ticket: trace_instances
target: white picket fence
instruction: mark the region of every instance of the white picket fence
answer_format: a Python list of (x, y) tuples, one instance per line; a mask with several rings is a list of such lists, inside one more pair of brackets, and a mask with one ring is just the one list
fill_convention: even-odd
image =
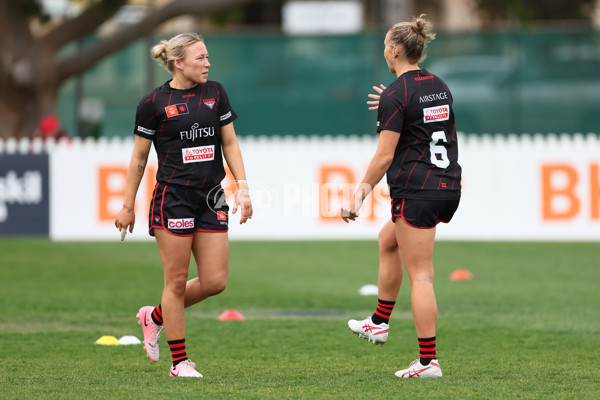
[[(463, 169), (461, 206), (450, 224), (438, 226), (438, 238), (454, 240), (567, 240), (600, 241), (600, 135), (580, 134), (483, 135), (459, 134), (459, 161)], [(360, 181), (377, 146), (378, 135), (361, 136), (241, 137), (240, 142), (256, 213), (251, 223), (240, 226), (236, 221), (240, 213), (231, 216), (230, 237), (241, 239), (376, 239), (379, 228), (390, 218), (386, 184), (380, 184), (373, 193), (373, 200), (363, 206), (360, 217), (354, 224), (345, 224), (337, 217), (345, 187)], [(114, 216), (122, 203), (122, 193), (133, 146), (132, 138), (73, 139), (70, 143), (45, 143), (37, 139), (0, 139), (0, 160), (3, 154), (27, 154), (47, 152), (49, 156), (50, 216), (50, 236), (57, 240), (111, 240), (115, 238)], [(156, 157), (153, 150), (139, 192), (136, 231), (129, 239), (149, 240), (146, 230), (148, 200), (151, 194), (156, 166)]]
[[(576, 146), (596, 146), (600, 140), (600, 134), (592, 133), (576, 133), (572, 134), (564, 133), (558, 134), (554, 133), (516, 134), (467, 134), (460, 132), (458, 134), (460, 147), (495, 147), (499, 146), (511, 148), (524, 146), (531, 149), (537, 149)], [(44, 152), (50, 153), (57, 147), (69, 147), (75, 150), (98, 147), (105, 148), (132, 147), (133, 137), (114, 137), (86, 138), (74, 137), (69, 141), (56, 142), (51, 140), (45, 141), (39, 138), (0, 138), (0, 154), (38, 154)], [(241, 143), (272, 145), (295, 143), (302, 144), (334, 144), (371, 142), (378, 136), (373, 135), (352, 135), (348, 136), (336, 135), (314, 136), (310, 135), (302, 136), (246, 136), (239, 139)]]

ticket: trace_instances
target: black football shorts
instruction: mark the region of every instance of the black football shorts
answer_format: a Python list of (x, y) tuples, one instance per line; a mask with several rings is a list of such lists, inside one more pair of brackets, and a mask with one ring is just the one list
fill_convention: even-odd
[(402, 218), (407, 224), (417, 228), (433, 228), (440, 222), (448, 223), (452, 218), (458, 207), (460, 199), (446, 200), (405, 199), (404, 197), (397, 199), (392, 199), (392, 221), (395, 223), (398, 217)]
[(175, 185), (169, 185), (161, 183), (157, 183), (151, 200), (149, 214), (149, 234), (154, 237), (154, 229), (164, 229), (175, 236), (190, 236), (197, 232), (228, 232), (228, 214), (229, 208), (225, 200), (225, 193), (220, 185), (210, 190), (202, 190), (186, 188)]

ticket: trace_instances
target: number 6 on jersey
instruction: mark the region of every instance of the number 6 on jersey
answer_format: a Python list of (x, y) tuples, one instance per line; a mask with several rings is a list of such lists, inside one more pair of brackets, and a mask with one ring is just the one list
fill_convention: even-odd
[(437, 167), (443, 169), (447, 168), (449, 166), (450, 162), (448, 158), (447, 149), (443, 145), (439, 144), (440, 140), (447, 143), (446, 135), (444, 131), (435, 131), (432, 135), (432, 139), (430, 143), (431, 163)]

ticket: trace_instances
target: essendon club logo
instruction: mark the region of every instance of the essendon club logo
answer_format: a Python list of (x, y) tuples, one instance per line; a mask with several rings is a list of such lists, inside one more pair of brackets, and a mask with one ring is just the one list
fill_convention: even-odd
[(226, 212), (222, 211), (217, 211), (217, 216), (218, 220), (222, 221), (226, 221), (227, 220), (227, 216)]
[(165, 107), (165, 111), (168, 118), (174, 117), (179, 115), (188, 114), (189, 114), (189, 110), (186, 103), (178, 103), (180, 104), (176, 104)]
[(209, 98), (211, 99), (204, 99), (203, 102), (205, 105), (212, 109), (214, 109), (213, 108), (215, 104), (216, 103), (214, 98)]

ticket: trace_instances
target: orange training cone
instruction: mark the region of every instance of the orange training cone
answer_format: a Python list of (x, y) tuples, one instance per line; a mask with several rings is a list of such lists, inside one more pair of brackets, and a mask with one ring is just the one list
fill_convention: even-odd
[(235, 310), (226, 310), (221, 314), (219, 315), (218, 320), (223, 321), (238, 320), (243, 321), (241, 320), (245, 320), (245, 318), (239, 311)]
[(470, 280), (473, 278), (473, 274), (469, 271), (465, 269), (457, 269), (450, 274), (450, 279), (451, 281)]

